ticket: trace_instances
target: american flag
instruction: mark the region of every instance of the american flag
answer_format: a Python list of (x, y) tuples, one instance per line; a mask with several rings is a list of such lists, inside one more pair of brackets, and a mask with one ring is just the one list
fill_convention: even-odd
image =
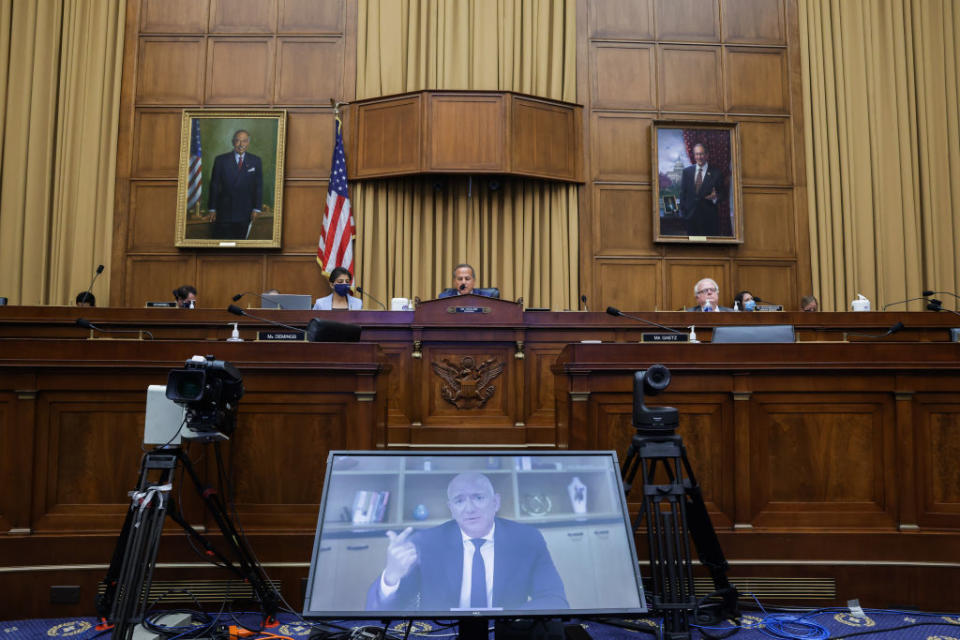
[(199, 203), (202, 193), (202, 183), (201, 179), (202, 169), (202, 154), (200, 132), (199, 119), (194, 119), (192, 124), (188, 188), (187, 205), (187, 210), (191, 209)]
[(348, 190), (345, 158), (341, 128), (339, 117), (335, 122), (335, 144), (333, 152), (330, 179), (317, 253), (317, 261), (324, 273), (329, 274), (335, 267), (342, 266), (354, 274), (353, 241), (355, 230)]

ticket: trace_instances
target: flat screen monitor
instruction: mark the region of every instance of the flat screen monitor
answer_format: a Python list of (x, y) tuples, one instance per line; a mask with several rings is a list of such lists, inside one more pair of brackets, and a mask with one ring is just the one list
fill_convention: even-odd
[(515, 452), (405, 452), (335, 451), (329, 455), (305, 601), (304, 617), (328, 619), (370, 619), (580, 617), (644, 613), (646, 609), (630, 520), (615, 451), (554, 451), (522, 456)]
[(287, 294), (280, 293), (276, 294), (261, 294), (261, 300), (262, 308), (282, 309), (289, 310), (308, 310), (312, 308), (313, 301), (310, 295), (302, 294)]

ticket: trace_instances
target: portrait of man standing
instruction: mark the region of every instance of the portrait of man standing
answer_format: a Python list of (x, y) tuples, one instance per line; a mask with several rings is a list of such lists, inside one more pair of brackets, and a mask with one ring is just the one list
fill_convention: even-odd
[(208, 209), (209, 219), (213, 226), (212, 234), (214, 238), (225, 239), (246, 239), (252, 222), (260, 214), (263, 204), (263, 172), (261, 158), (247, 151), (252, 139), (249, 132), (240, 128), (232, 136), (233, 151), (216, 156), (212, 170), (209, 189)]
[(696, 143), (693, 148), (694, 164), (684, 168), (681, 181), (680, 196), (680, 213), (689, 236), (716, 236), (720, 234), (719, 202), (725, 197), (724, 177), (721, 171), (709, 164), (706, 148), (703, 143)]

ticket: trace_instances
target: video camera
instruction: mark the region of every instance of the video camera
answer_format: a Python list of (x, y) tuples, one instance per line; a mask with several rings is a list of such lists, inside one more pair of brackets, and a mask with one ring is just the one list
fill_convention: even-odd
[(169, 372), (166, 390), (166, 397), (187, 409), (185, 420), (187, 428), (200, 434), (213, 436), (219, 434), (230, 436), (236, 428), (236, 419), (239, 399), (244, 395), (241, 372), (229, 362), (217, 360), (211, 355), (205, 356), (195, 355), (186, 361), (183, 369), (174, 369)]
[(646, 396), (654, 396), (668, 387), (671, 380), (670, 370), (665, 366), (660, 364), (654, 364), (644, 371), (635, 372), (634, 381), (632, 423), (635, 429), (643, 435), (672, 435), (678, 426), (679, 420), (677, 409), (672, 407), (646, 407), (645, 402)]

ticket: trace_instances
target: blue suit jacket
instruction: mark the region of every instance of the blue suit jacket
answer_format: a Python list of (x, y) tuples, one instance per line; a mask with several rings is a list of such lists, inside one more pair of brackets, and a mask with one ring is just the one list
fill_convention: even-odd
[(263, 173), (261, 158), (247, 151), (244, 155), (244, 167), (238, 171), (233, 151), (216, 156), (210, 178), (208, 209), (216, 210), (218, 222), (249, 222), (251, 213), (254, 209), (262, 210)]
[[(535, 527), (496, 517), (492, 606), (507, 609), (569, 609), (563, 584), (550, 555), (542, 535)], [(432, 611), (445, 611), (459, 607), (463, 561), (463, 543), (460, 529), (455, 521), (451, 520), (438, 526), (414, 533), (410, 539), (416, 545), (419, 561), (401, 581), (398, 589), (389, 599), (380, 598), (380, 577), (369, 587), (366, 604), (367, 610), (407, 611), (411, 610)]]

